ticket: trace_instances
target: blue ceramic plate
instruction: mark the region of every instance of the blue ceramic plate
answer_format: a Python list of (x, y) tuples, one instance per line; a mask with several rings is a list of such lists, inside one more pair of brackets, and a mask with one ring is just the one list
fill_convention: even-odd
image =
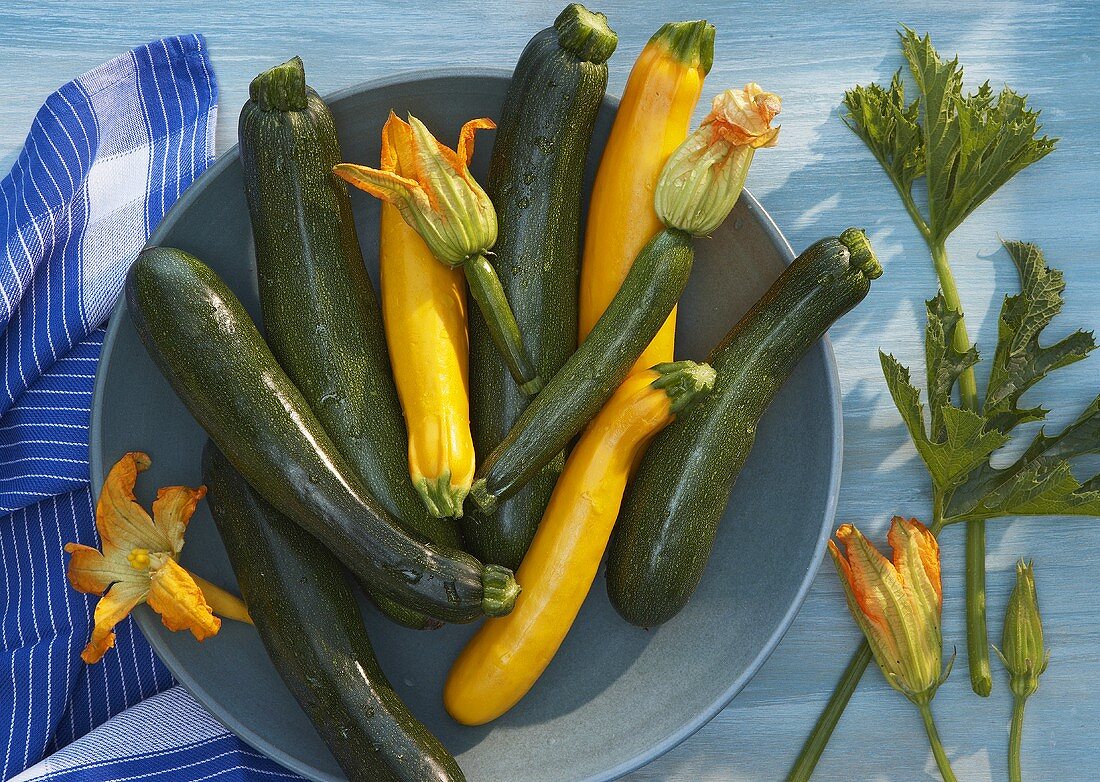
[[(786, 631), (809, 587), (834, 517), (841, 463), (841, 420), (837, 376), (829, 344), (822, 340), (802, 361), (760, 425), (757, 443), (735, 489), (702, 584), (688, 607), (671, 622), (650, 632), (627, 625), (612, 611), (600, 576), (569, 636), (545, 675), (518, 706), (492, 725), (468, 729), (451, 721), (441, 706), (441, 688), (450, 663), (475, 627), (455, 626), (425, 634), (394, 626), (365, 605), (366, 618), (383, 668), (409, 706), (457, 757), (470, 782), (575, 782), (613, 779), (668, 751), (717, 714), (755, 673)], [(199, 645), (188, 633), (168, 633), (155, 616), (143, 607), (137, 617), (142, 630), (175, 676), (211, 713), (255, 748), (308, 778), (330, 782), (343, 779), (340, 769), (278, 677), (252, 628), (227, 621), (218, 637)], [(146, 356), (122, 302), (113, 317), (98, 372), (92, 423), (92, 482), (101, 486), (105, 470), (128, 449), (150, 452), (154, 465), (139, 481), (139, 498), (148, 503), (157, 485), (199, 483), (203, 433)], [(680, 308), (678, 355), (699, 360), (767, 288), (793, 256), (789, 246), (761, 206), (746, 192), (726, 224), (709, 239), (699, 241), (695, 271)], [(464, 120), (479, 116), (497, 117), (510, 79), (507, 72), (462, 70), (400, 76), (348, 89), (330, 98), (346, 160), (378, 161), (381, 126), (390, 109), (414, 112), (450, 144)], [(210, 263), (258, 318), (253, 246), (236, 150), (232, 150), (192, 186), (160, 226), (151, 242), (183, 248)], [(190, 527), (182, 563), (213, 582), (234, 588), (233, 574), (209, 514), (202, 506)], [(353, 190), (355, 215), (367, 265), (376, 274), (378, 202)], [(589, 182), (614, 114), (615, 102), (608, 98), (600, 113), (589, 163)], [(484, 178), (492, 133), (479, 139), (475, 172)]]

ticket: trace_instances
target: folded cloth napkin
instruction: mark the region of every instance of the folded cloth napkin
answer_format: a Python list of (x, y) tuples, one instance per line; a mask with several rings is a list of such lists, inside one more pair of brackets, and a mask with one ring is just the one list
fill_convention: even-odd
[(137, 48), (63, 86), (46, 100), (9, 175), (0, 182), (0, 330), (0, 514), (0, 606), (0, 779), (98, 781), (139, 779), (150, 781), (297, 779), (232, 737), (178, 687), (130, 620), (118, 625), (116, 645), (99, 664), (87, 666), (78, 657), (90, 634), (93, 600), (69, 588), (63, 544), (73, 541), (98, 547), (88, 469), (88, 428), (94, 375), (106, 320), (121, 290), (126, 270), (174, 201), (213, 160), (218, 87), (202, 36), (166, 38)]

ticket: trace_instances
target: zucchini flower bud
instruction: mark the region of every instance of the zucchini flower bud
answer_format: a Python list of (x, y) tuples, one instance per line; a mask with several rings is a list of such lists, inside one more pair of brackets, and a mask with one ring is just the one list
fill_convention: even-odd
[(852, 616), (868, 640), (876, 661), (890, 684), (918, 706), (927, 707), (937, 689), (949, 672), (942, 669), (942, 645), (940, 619), (942, 607), (939, 550), (935, 537), (917, 520), (894, 517), (887, 538), (893, 550), (893, 561), (881, 555), (854, 526), (845, 523), (835, 534), (846, 550), (843, 554), (833, 541), (829, 541), (829, 550), (844, 586)]
[(740, 195), (756, 148), (776, 146), (780, 127), (771, 127), (771, 121), (781, 111), (781, 99), (777, 95), (763, 91), (756, 83), (750, 83), (740, 90), (730, 89), (715, 97), (711, 111), (696, 130), (672, 153), (661, 174), (655, 193), (655, 210), (665, 226), (682, 230), (697, 236), (704, 236), (714, 231), (727, 217)]
[(336, 175), (353, 185), (397, 207), (405, 221), (422, 237), (437, 259), (451, 267), (457, 267), (489, 250), (498, 238), (496, 212), (488, 196), (468, 169), (474, 147), (474, 136), (477, 130), (494, 128), (496, 123), (486, 118), (471, 120), (462, 127), (457, 150), (452, 150), (436, 140), (422, 122), (410, 114), (407, 124), (391, 112), (384, 129), (381, 169), (340, 162), (334, 169)]
[(1027, 698), (1037, 690), (1039, 676), (1046, 670), (1050, 653), (1045, 649), (1043, 631), (1037, 600), (1032, 563), (1021, 560), (1017, 564), (1017, 582), (1010, 596), (1003, 628), (1002, 647), (998, 652), (1010, 676), (1010, 688), (1017, 698)]

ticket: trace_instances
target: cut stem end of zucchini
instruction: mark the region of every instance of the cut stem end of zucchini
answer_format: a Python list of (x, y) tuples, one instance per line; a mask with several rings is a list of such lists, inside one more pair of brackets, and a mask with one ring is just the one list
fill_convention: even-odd
[(300, 57), (295, 57), (288, 61), (265, 71), (254, 78), (250, 84), (249, 91), (250, 98), (265, 112), (275, 111), (282, 112), (305, 110), (308, 100), (303, 61)]
[(470, 490), (469, 495), (477, 504), (484, 513), (489, 514), (495, 510), (497, 505), (497, 499), (496, 495), (492, 494), (487, 490), (486, 481), (483, 479), (476, 480)]
[(870, 279), (876, 279), (884, 273), (882, 267), (874, 252), (864, 231), (857, 228), (847, 228), (839, 237), (840, 242), (846, 246), (850, 253), (849, 266), (859, 270)]
[(581, 60), (597, 64), (606, 62), (615, 51), (617, 44), (617, 35), (609, 26), (605, 14), (591, 11), (578, 3), (572, 3), (561, 12), (554, 23), (561, 47)]
[(685, 65), (698, 67), (707, 75), (713, 65), (715, 32), (715, 26), (704, 20), (665, 23), (651, 38), (649, 44), (663, 45), (677, 60)]
[(486, 565), (483, 576), (483, 609), (486, 616), (497, 617), (510, 614), (521, 591), (521, 586), (516, 582), (512, 570), (498, 565)]
[(663, 390), (669, 398), (671, 411), (675, 416), (687, 409), (698, 400), (710, 392), (717, 376), (715, 370), (707, 364), (684, 360), (660, 364), (653, 367), (653, 371), (659, 373), (660, 377), (653, 381), (652, 386)]
[(463, 514), (463, 505), (469, 489), (463, 486), (452, 486), (451, 481), (451, 474), (449, 470), (435, 479), (419, 478), (414, 484), (417, 491), (431, 515), (437, 518), (461, 518)]

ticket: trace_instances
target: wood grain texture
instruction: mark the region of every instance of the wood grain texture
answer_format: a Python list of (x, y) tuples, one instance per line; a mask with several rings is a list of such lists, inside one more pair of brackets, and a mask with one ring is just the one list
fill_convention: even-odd
[[(1016, 178), (957, 231), (949, 246), (973, 336), (990, 356), (1001, 297), (1015, 290), (1015, 274), (997, 236), (1037, 242), (1053, 265), (1065, 270), (1068, 284), (1066, 312), (1049, 329), (1052, 340), (1079, 326), (1100, 326), (1100, 189), (1100, 79), (1095, 61), (1100, 5), (1090, 2), (895, 3), (882, 0), (804, 4), (712, 1), (695, 3), (597, 2), (621, 37), (608, 89), (620, 93), (634, 55), (663, 20), (705, 16), (718, 26), (715, 62), (705, 95), (752, 80), (784, 96), (780, 146), (759, 153), (748, 183), (797, 249), (849, 225), (866, 227), (887, 269), (868, 300), (831, 330), (842, 378), (846, 434), (844, 483), (838, 519), (855, 522), (879, 540), (892, 513), (928, 517), (929, 499), (925, 476), (885, 390), (876, 355), (880, 345), (911, 365), (921, 362), (922, 301), (935, 293), (935, 278), (923, 244), (877, 164), (836, 116), (842, 91), (855, 83), (886, 79), (901, 64), (895, 29), (900, 22), (930, 33), (942, 53), (959, 53), (971, 85), (987, 78), (1030, 94), (1060, 146), (1052, 156)], [(252, 75), (275, 62), (302, 54), (312, 83), (321, 93), (402, 69), (472, 64), (512, 67), (528, 36), (551, 21), (558, 8), (531, 0), (398, 4), (370, 2), (163, 2), (152, 5), (131, 0), (52, 2), (8, 0), (0, 9), (0, 160), (12, 158), (43, 98), (63, 82), (136, 44), (167, 34), (200, 31), (207, 35), (222, 91), (218, 147), (226, 150), (236, 137), (236, 117)], [(1039, 692), (1028, 705), (1023, 775), (1029, 780), (1092, 780), (1100, 777), (1100, 605), (1093, 592), (1100, 555), (1100, 522), (1087, 519), (1046, 519), (989, 525), (989, 595), (992, 638), (997, 638), (1017, 556), (1033, 556), (1053, 659)], [(629, 777), (631, 781), (738, 782), (781, 779), (858, 639), (832, 569), (823, 569), (805, 606), (780, 648), (732, 705), (684, 745)], [(962, 630), (962, 529), (945, 531), (945, 638), (960, 651), (955, 673), (935, 701), (942, 733), (961, 780), (1004, 780), (1010, 700), (998, 663), (993, 697), (982, 701), (968, 689)], [(851, 705), (815, 779), (904, 782), (938, 778), (915, 712), (871, 670)], [(1097, 391), (1098, 357), (1059, 372), (1027, 397), (1053, 407), (1049, 425), (1066, 423)]]

